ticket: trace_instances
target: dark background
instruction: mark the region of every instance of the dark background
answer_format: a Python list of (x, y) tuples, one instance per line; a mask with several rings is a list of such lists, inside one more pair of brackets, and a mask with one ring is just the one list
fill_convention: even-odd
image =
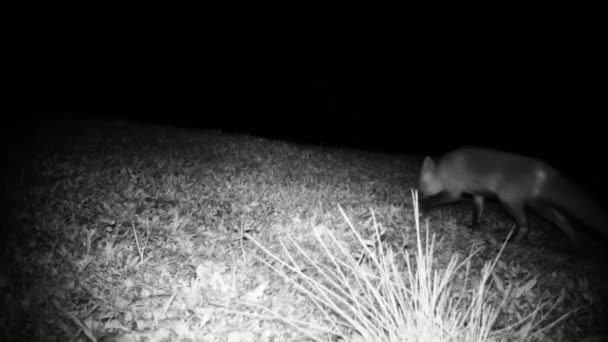
[(396, 153), (437, 154), (463, 144), (483, 145), (542, 157), (593, 188), (603, 187), (606, 126), (603, 121), (606, 111), (606, 21), (589, 9), (584, 13), (559, 2), (550, 8), (519, 10), (509, 15), (499, 8), (476, 13), (469, 10), (435, 9), (425, 12), (413, 8), (367, 7), (349, 4), (314, 7), (295, 5), (242, 5), (194, 8), (132, 7), (85, 7), (73, 5), (7, 10), (3, 44), (3, 84), (4, 140), (33, 126), (88, 116), (117, 117), (191, 128), (211, 128), (326, 146), (333, 145)]

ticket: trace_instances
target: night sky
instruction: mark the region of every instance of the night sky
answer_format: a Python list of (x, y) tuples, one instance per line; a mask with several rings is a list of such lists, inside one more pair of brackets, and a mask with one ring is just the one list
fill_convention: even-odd
[(603, 159), (606, 67), (605, 21), (598, 17), (570, 15), (566, 6), (558, 14), (462, 16), (445, 11), (422, 17), (407, 14), (415, 12), (404, 8), (366, 8), (355, 5), (307, 8), (294, 5), (237, 7), (233, 8), (184, 9), (144, 8), (41, 8), (23, 10), (7, 32), (4, 44), (6, 94), (3, 106), (7, 114), (27, 125), (41, 122), (40, 115), (55, 121), (67, 115), (119, 117), (192, 128), (212, 128), (317, 144), (348, 146), (372, 150), (436, 154), (459, 144), (479, 144), (542, 156), (577, 170), (589, 160)]

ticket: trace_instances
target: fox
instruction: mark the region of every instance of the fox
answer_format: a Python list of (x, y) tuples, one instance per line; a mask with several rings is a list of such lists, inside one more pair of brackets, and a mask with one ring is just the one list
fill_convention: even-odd
[(608, 217), (602, 207), (585, 191), (577, 184), (568, 180), (558, 170), (542, 160), (535, 158), (509, 152), (474, 146), (464, 146), (446, 153), (436, 161), (427, 155), (424, 159), (419, 178), (418, 191), (421, 195), (419, 202), (423, 213), (427, 213), (439, 206), (463, 200), (466, 194), (472, 197), (472, 215), (471, 222), (468, 226), (473, 229), (479, 229), (480, 223), (484, 208), (484, 199), (496, 198), (515, 221), (515, 228), (510, 241), (519, 243), (528, 238), (529, 229), (527, 215), (530, 210), (544, 218), (564, 232), (577, 250), (584, 248), (578, 233), (574, 229), (569, 218), (574, 218), (590, 228), (594, 229), (604, 236), (608, 237)]

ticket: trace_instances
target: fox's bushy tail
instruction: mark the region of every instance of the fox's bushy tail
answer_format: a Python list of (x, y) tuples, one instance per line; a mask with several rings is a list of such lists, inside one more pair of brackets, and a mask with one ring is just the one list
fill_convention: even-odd
[(545, 201), (553, 204), (565, 212), (570, 214), (577, 219), (591, 228), (608, 237), (608, 216), (605, 209), (600, 206), (583, 188), (567, 180), (563, 176), (558, 176), (552, 178), (541, 191), (540, 197)]

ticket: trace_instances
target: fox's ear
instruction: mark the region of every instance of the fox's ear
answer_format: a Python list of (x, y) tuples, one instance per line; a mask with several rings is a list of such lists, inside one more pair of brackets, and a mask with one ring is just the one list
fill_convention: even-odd
[(426, 156), (423, 162), (422, 171), (424, 173), (432, 173), (435, 169), (435, 164), (432, 158), (428, 156)]

